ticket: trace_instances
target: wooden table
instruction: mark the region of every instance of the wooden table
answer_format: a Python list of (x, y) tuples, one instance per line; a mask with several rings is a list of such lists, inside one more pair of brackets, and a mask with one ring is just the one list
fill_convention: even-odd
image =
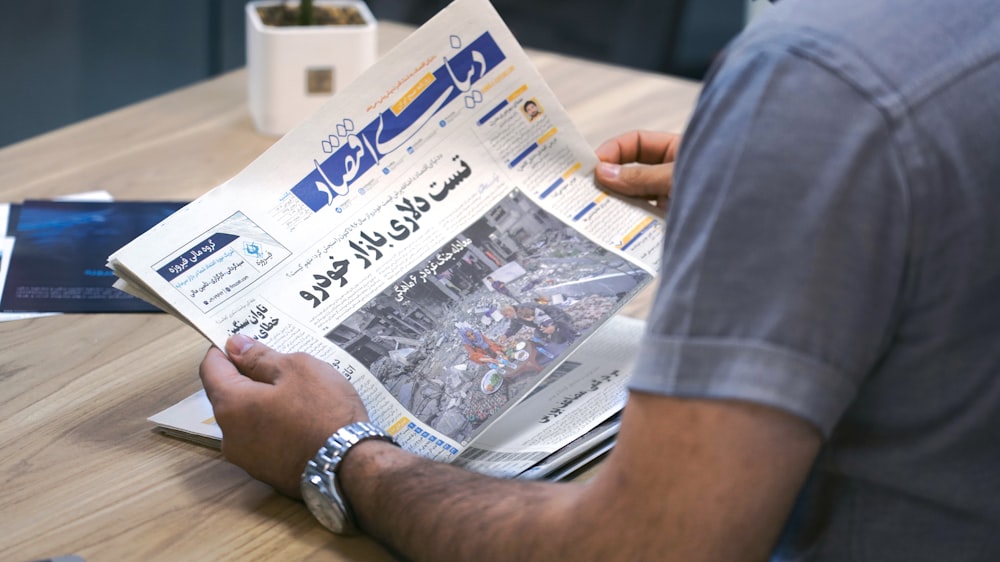
[[(0, 323), (0, 560), (16, 562), (74, 553), (88, 562), (130, 560), (392, 560), (390, 554), (368, 538), (341, 539), (321, 529), (301, 503), (282, 497), (221, 459), (219, 452), (157, 434), (146, 418), (199, 389), (197, 367), (208, 345), (195, 331), (165, 314), (95, 314), (58, 316)], [(193, 200), (240, 170), (275, 141), (254, 131), (245, 103), (246, 74), (240, 70), (31, 139), (0, 150), (0, 201), (14, 202), (94, 190), (109, 190), (118, 200)], [(532, 53), (532, 58), (591, 144), (633, 127), (681, 131), (699, 88), (692, 82), (544, 53)], [(380, 45), (394, 45), (412, 29), (384, 21), (380, 26)], [(631, 314), (643, 316), (643, 302), (633, 305)]]

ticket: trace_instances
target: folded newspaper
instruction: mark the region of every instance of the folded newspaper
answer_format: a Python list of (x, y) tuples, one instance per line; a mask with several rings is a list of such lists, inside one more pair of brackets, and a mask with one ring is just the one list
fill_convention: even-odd
[[(241, 332), (283, 352), (306, 351), (332, 364), (356, 386), (374, 421), (395, 435), (404, 448), (427, 457), (499, 476), (540, 477), (558, 468), (544, 459), (586, 435), (605, 448), (614, 432), (601, 425), (621, 410), (642, 322), (615, 317), (616, 312), (654, 278), (660, 254), (663, 221), (647, 209), (601, 192), (593, 181), (594, 153), (487, 0), (457, 0), (424, 25), (313, 115), (234, 177), (183, 208), (111, 256), (108, 264), (119, 278), (115, 285), (181, 318), (221, 348), (228, 337)], [(218, 440), (221, 436), (202, 392), (150, 419), (171, 431)]]

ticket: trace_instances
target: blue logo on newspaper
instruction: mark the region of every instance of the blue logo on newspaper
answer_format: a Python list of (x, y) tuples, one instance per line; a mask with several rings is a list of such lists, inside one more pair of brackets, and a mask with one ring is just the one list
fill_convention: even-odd
[(353, 122), (346, 120), (337, 127), (337, 134), (347, 138), (342, 142), (332, 134), (329, 145), (337, 148), (323, 161), (314, 160), (314, 170), (296, 184), (290, 191), (314, 212), (332, 204), (336, 197), (348, 194), (350, 185), (387, 155), (400, 148), (407, 146), (411, 138), (435, 115), (463, 93), (481, 100), (480, 92), (471, 92), (472, 85), (501, 63), (506, 57), (489, 33), (484, 33), (464, 49), (444, 61), (433, 73), (434, 80), (397, 115), (390, 107), (354, 135)]

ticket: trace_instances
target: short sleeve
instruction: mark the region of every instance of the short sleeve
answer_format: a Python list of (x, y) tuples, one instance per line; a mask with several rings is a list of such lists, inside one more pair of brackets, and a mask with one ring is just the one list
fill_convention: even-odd
[(802, 49), (796, 41), (770, 37), (766, 42), (749, 40), (733, 46), (710, 76), (681, 145), (667, 227), (660, 287), (630, 387), (635, 390), (680, 396), (746, 400), (783, 409), (808, 420), (828, 436), (887, 345), (896, 313), (907, 250), (907, 201), (889, 120), (856, 76), (865, 71), (861, 62), (822, 59), (822, 49)]

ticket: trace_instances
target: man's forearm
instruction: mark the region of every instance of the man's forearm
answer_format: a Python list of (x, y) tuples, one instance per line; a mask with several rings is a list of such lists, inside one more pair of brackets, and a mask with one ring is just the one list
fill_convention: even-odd
[(410, 558), (417, 560), (504, 560), (561, 559), (567, 554), (565, 541), (568, 537), (564, 526), (571, 505), (580, 492), (581, 484), (559, 484), (502, 480), (483, 476), (461, 469), (417, 457), (385, 443), (371, 442), (358, 447), (346, 460), (341, 469), (341, 483), (363, 530)]
[(595, 477), (583, 483), (558, 484), (494, 479), (417, 457), (387, 443), (369, 439), (354, 448), (341, 465), (341, 485), (364, 530), (405, 556), (417, 560), (518, 560), (657, 560), (668, 561), (767, 560), (821, 442), (814, 427), (782, 411), (749, 403), (673, 398), (634, 392), (624, 412), (617, 445)]

